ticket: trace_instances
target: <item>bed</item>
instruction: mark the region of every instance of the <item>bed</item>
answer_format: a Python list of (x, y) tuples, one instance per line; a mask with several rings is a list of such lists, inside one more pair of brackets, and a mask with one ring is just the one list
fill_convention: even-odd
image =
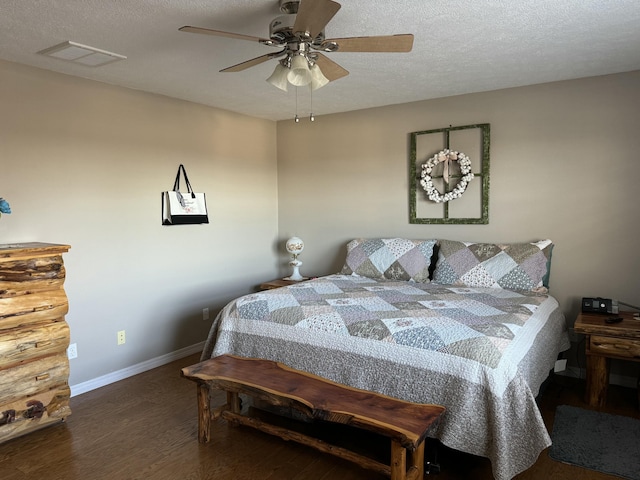
[(442, 404), (448, 409), (433, 436), (451, 448), (489, 458), (495, 479), (506, 480), (529, 468), (551, 441), (534, 398), (561, 352), (569, 348), (568, 330), (557, 301), (547, 291), (553, 243), (549, 241), (513, 244), (492, 244), (443, 240), (414, 240), (395, 238), (355, 239), (347, 244), (347, 255), (342, 272), (285, 287), (243, 296), (226, 305), (213, 322), (202, 356), (202, 360), (225, 353), (274, 360), (334, 381), (415, 402)]

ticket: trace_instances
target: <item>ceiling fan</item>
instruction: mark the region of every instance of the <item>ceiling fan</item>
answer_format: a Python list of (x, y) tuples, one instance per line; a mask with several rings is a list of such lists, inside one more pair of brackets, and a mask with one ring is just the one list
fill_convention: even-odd
[(270, 23), (269, 38), (264, 38), (191, 26), (182, 26), (179, 31), (218, 36), (250, 41), (273, 47), (280, 47), (279, 51), (257, 57), (221, 70), (221, 72), (238, 72), (263, 63), (272, 59), (280, 59), (273, 74), (266, 81), (286, 92), (288, 83), (297, 86), (310, 85), (314, 90), (349, 74), (349, 72), (322, 53), (345, 52), (410, 52), (413, 45), (413, 34), (407, 34), (380, 36), (352, 37), (325, 39), (324, 28), (342, 6), (333, 0), (279, 0), (280, 10), (284, 15), (279, 16)]

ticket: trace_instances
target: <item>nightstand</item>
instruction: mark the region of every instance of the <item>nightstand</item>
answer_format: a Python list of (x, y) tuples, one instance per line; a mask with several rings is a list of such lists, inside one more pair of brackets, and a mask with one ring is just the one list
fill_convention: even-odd
[(298, 281), (281, 279), (276, 279), (260, 284), (259, 289), (260, 291), (278, 288), (295, 284), (303, 282), (309, 279), (307, 279)]
[[(580, 313), (574, 325), (574, 332), (586, 335), (585, 344), (585, 349), (587, 365), (586, 394), (586, 401), (591, 406), (601, 407), (606, 404), (607, 392), (609, 381), (610, 358), (633, 361), (640, 361), (640, 320), (634, 319), (632, 312), (621, 312), (617, 315)], [(623, 322), (608, 324), (604, 321), (610, 317), (623, 317)]]

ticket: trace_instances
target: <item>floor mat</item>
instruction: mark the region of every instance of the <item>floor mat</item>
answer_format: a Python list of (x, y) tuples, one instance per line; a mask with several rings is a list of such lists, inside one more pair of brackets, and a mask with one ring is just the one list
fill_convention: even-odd
[(553, 443), (549, 451), (549, 456), (555, 460), (632, 480), (640, 480), (640, 420), (629, 417), (603, 413), (565, 405), (557, 406), (551, 439)]

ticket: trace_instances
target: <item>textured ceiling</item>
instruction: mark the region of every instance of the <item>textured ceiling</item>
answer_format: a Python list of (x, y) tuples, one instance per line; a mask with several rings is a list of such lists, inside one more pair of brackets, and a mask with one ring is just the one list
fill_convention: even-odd
[[(416, 36), (412, 53), (332, 53), (327, 55), (351, 73), (313, 93), (313, 111), (318, 115), (497, 89), (636, 70), (640, 70), (640, 0), (338, 0), (342, 7), (326, 28), (327, 38), (412, 33)], [(268, 23), (279, 14), (278, 0), (0, 0), (0, 59), (112, 84), (173, 97), (272, 120), (291, 118), (296, 110), (296, 88), (283, 92), (264, 82), (276, 66), (274, 60), (238, 73), (219, 73), (220, 69), (278, 50), (248, 41), (179, 32), (178, 27), (190, 25), (268, 38)], [(128, 56), (126, 60), (99, 67), (89, 67), (38, 55), (38, 51), (68, 40)], [(311, 99), (307, 88), (298, 88), (298, 110), (301, 116), (309, 114)]]

